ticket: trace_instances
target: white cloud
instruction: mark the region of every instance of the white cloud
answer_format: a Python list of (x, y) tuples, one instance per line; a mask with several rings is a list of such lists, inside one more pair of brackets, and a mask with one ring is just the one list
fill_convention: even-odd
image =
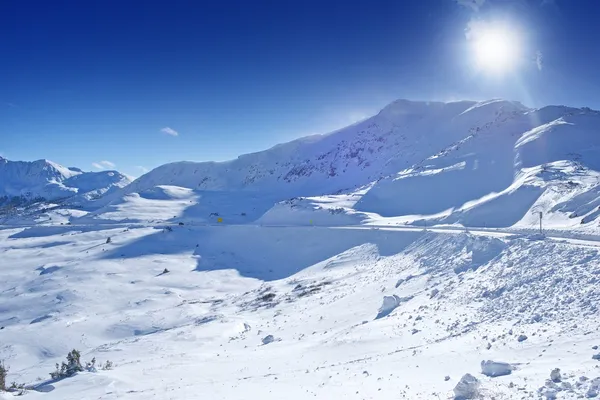
[(115, 168), (116, 166), (115, 164), (109, 161), (100, 161), (100, 164), (108, 168)]
[(143, 173), (147, 173), (149, 170), (149, 169), (143, 166), (136, 166), (135, 168), (137, 169)]
[(458, 4), (465, 7), (469, 8), (475, 12), (479, 11), (479, 7), (480, 9), (484, 4), (486, 0), (453, 0)]
[(165, 134), (172, 136), (178, 136), (179, 134), (177, 131), (169, 127), (165, 127), (160, 130), (160, 131)]
[(105, 161), (96, 162), (92, 163), (92, 165), (94, 168), (102, 170), (110, 168), (115, 168), (116, 166), (115, 164), (109, 161), (103, 160)]
[(539, 71), (541, 71), (543, 67), (543, 56), (542, 52), (538, 50), (536, 53), (536, 64)]

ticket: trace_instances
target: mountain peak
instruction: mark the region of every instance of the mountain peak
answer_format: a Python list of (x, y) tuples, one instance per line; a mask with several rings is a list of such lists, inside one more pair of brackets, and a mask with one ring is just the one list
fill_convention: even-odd
[(0, 197), (44, 198), (48, 200), (63, 199), (93, 191), (99, 191), (104, 192), (114, 186), (123, 187), (132, 181), (126, 176), (115, 171), (98, 173), (92, 172), (84, 172), (78, 168), (68, 168), (47, 159), (41, 159), (33, 161), (11, 161), (1, 157), (0, 162)]

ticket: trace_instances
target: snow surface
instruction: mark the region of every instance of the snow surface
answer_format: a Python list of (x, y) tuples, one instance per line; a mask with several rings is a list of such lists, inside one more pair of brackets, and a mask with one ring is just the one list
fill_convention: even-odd
[[(599, 114), (593, 110), (553, 106), (535, 110), (507, 101), (431, 103), (398, 100), (372, 118), (330, 134), (312, 136), (223, 163), (175, 163), (159, 167), (124, 187), (120, 183), (104, 186), (103, 174), (88, 178), (79, 170), (48, 163), (18, 164), (16, 179), (0, 180), (0, 188), (12, 196), (27, 187), (51, 188), (72, 193), (68, 203), (53, 200), (0, 211), (0, 358), (10, 367), (7, 382), (25, 383), (27, 397), (46, 399), (337, 399), (453, 399), (594, 398), (600, 389), (599, 333), (600, 271), (600, 193)], [(114, 367), (54, 381), (48, 376), (73, 348), (81, 351), (83, 360), (113, 361)], [(538, 233), (539, 211), (543, 214), (544, 234)], [(0, 399), (12, 399), (18, 392), (0, 393)]]
[[(0, 286), (0, 356), (11, 368), (8, 379), (34, 386), (27, 395), (49, 399), (116, 398), (211, 398), (215, 399), (336, 397), (379, 398), (448, 398), (464, 373), (476, 375), (485, 398), (520, 398), (525, 394), (537, 395), (557, 366), (573, 387), (558, 394), (571, 399), (589, 390), (591, 379), (578, 385), (580, 375), (592, 379), (600, 376), (593, 346), (600, 343), (598, 311), (600, 266), (599, 245), (587, 246), (549, 239), (537, 240), (516, 236), (490, 236), (485, 232), (472, 233), (313, 227), (221, 226), (204, 227), (174, 226), (169, 230), (138, 226), (87, 225), (1, 229), (2, 279)], [(56, 382), (44, 382), (53, 368), (73, 347), (81, 350), (84, 359), (112, 360), (116, 365), (113, 370), (84, 373)], [(480, 373), (481, 359), (505, 361), (516, 367), (510, 376), (489, 378)], [(530, 338), (523, 343), (516, 339), (523, 333)], [(274, 339), (265, 346), (262, 340), (271, 334)]]

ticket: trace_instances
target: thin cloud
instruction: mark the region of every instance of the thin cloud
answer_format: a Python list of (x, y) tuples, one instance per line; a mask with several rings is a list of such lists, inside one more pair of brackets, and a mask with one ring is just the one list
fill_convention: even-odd
[(165, 134), (172, 136), (178, 136), (179, 134), (177, 131), (169, 127), (165, 127), (160, 130), (160, 131)]
[(135, 168), (139, 170), (140, 171), (145, 174), (146, 173), (150, 170), (149, 169), (143, 166), (136, 166)]
[(109, 161), (105, 160), (98, 162), (91, 163), (94, 168), (102, 170), (110, 168), (115, 168), (116, 166), (115, 164)]
[(536, 53), (536, 64), (539, 71), (541, 71), (543, 68), (543, 56), (542, 52), (538, 50)]
[(478, 12), (479, 10), (484, 4), (486, 0), (453, 0), (459, 5), (469, 8), (475, 12)]
[(100, 161), (100, 164), (108, 168), (115, 168), (116, 165), (113, 163), (109, 161)]

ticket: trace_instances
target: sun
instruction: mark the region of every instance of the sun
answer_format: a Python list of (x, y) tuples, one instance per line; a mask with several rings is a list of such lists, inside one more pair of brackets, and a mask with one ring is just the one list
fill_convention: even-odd
[(509, 72), (517, 67), (520, 53), (520, 37), (516, 30), (502, 25), (490, 25), (480, 26), (471, 32), (471, 36), (476, 67), (482, 71), (497, 74), (501, 74)]

